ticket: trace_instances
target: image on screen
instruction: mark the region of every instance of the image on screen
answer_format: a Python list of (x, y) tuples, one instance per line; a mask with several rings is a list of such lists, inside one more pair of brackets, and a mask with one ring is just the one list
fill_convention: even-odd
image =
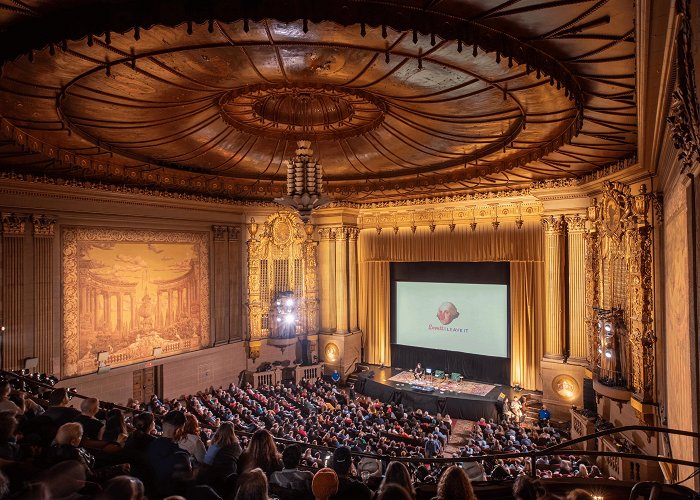
[(397, 281), (395, 291), (396, 304), (395, 317), (396, 344), (423, 348), (445, 350), (499, 357), (508, 357), (508, 285), (502, 284), (445, 283), (402, 281)]

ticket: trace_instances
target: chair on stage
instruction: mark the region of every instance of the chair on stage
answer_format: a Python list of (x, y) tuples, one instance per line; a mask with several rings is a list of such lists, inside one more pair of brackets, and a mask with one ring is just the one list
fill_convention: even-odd
[(435, 370), (433, 374), (435, 378), (440, 379), (444, 377), (445, 373), (443, 370)]
[(461, 374), (454, 372), (452, 372), (450, 376), (451, 381), (455, 382), (459, 382), (461, 378)]

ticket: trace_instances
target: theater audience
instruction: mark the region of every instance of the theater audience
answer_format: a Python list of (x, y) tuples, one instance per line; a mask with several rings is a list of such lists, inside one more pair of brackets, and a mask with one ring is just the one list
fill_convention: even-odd
[(128, 433), (123, 414), (120, 409), (114, 408), (107, 413), (103, 435), (103, 440), (112, 443), (116, 443), (121, 446), (124, 445), (128, 437)]
[(415, 497), (409, 493), (406, 489), (397, 484), (388, 484), (381, 492), (378, 496), (378, 500), (414, 500)]
[(185, 417), (182, 411), (172, 410), (163, 417), (162, 424), (163, 429), (162, 436), (154, 440), (149, 446), (146, 452), (146, 457), (151, 468), (151, 478), (156, 494), (164, 496), (182, 491), (183, 487), (192, 479), (192, 470), (189, 453), (178, 446), (177, 440), (185, 424)]
[[(0, 412), (10, 412), (13, 416), (22, 415), (24, 414), (24, 408), (20, 408), (15, 402), (10, 399), (10, 394), (12, 389), (10, 384), (7, 380), (0, 383)], [(24, 397), (22, 394), (21, 397), (22, 401), (24, 401)]]

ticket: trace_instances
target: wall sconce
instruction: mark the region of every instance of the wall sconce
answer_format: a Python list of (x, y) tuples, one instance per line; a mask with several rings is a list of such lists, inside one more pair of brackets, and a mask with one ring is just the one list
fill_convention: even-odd
[(449, 225), (448, 226), (451, 234), (452, 233), (453, 233), (456, 227), (456, 225), (454, 221), (454, 210), (452, 210), (451, 213), (451, 221)]
[(491, 223), (495, 231), (496, 230), (497, 230), (500, 224), (498, 220), (498, 205), (494, 205), (493, 207), (492, 205), (492, 213), (494, 217), (494, 218)]
[(477, 226), (477, 224), (475, 218), (475, 207), (472, 207), (472, 221), (470, 224), (471, 231), (475, 231)]
[(524, 222), (522, 218), (522, 203), (519, 202), (517, 205), (517, 209), (518, 217), (515, 222), (517, 229), (521, 229), (523, 225)]
[(413, 212), (411, 212), (411, 224), (410, 229), (411, 227), (412, 234), (415, 234), (417, 229), (417, 227), (415, 223), (415, 213)]

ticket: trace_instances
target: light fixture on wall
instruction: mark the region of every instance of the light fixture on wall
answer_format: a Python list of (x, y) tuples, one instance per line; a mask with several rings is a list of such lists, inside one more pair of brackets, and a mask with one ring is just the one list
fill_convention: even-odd
[(303, 222), (307, 224), (310, 219), (312, 211), (328, 204), (331, 200), (322, 193), (322, 171), (320, 162), (314, 159), (310, 141), (300, 139), (297, 143), (296, 156), (283, 162), (287, 169), (287, 192), (286, 196), (274, 199), (277, 203), (290, 207), (298, 212)]
[(470, 227), (471, 231), (475, 231), (477, 227), (477, 225), (475, 217), (475, 207), (472, 207), (472, 211), (471, 209), (472, 215), (472, 222), (470, 223)]
[(492, 206), (492, 213), (494, 218), (493, 219), (491, 223), (495, 231), (496, 230), (497, 230), (500, 224), (498, 220), (498, 206), (497, 204)]
[(278, 293), (274, 305), (276, 313), (275, 317), (275, 321), (277, 332), (277, 337), (286, 338), (292, 338), (296, 333), (297, 324), (299, 323), (298, 312), (298, 302), (291, 291)]
[(524, 221), (522, 218), (522, 203), (518, 201), (517, 208), (517, 213), (518, 217), (515, 222), (517, 229), (521, 229), (523, 225)]

